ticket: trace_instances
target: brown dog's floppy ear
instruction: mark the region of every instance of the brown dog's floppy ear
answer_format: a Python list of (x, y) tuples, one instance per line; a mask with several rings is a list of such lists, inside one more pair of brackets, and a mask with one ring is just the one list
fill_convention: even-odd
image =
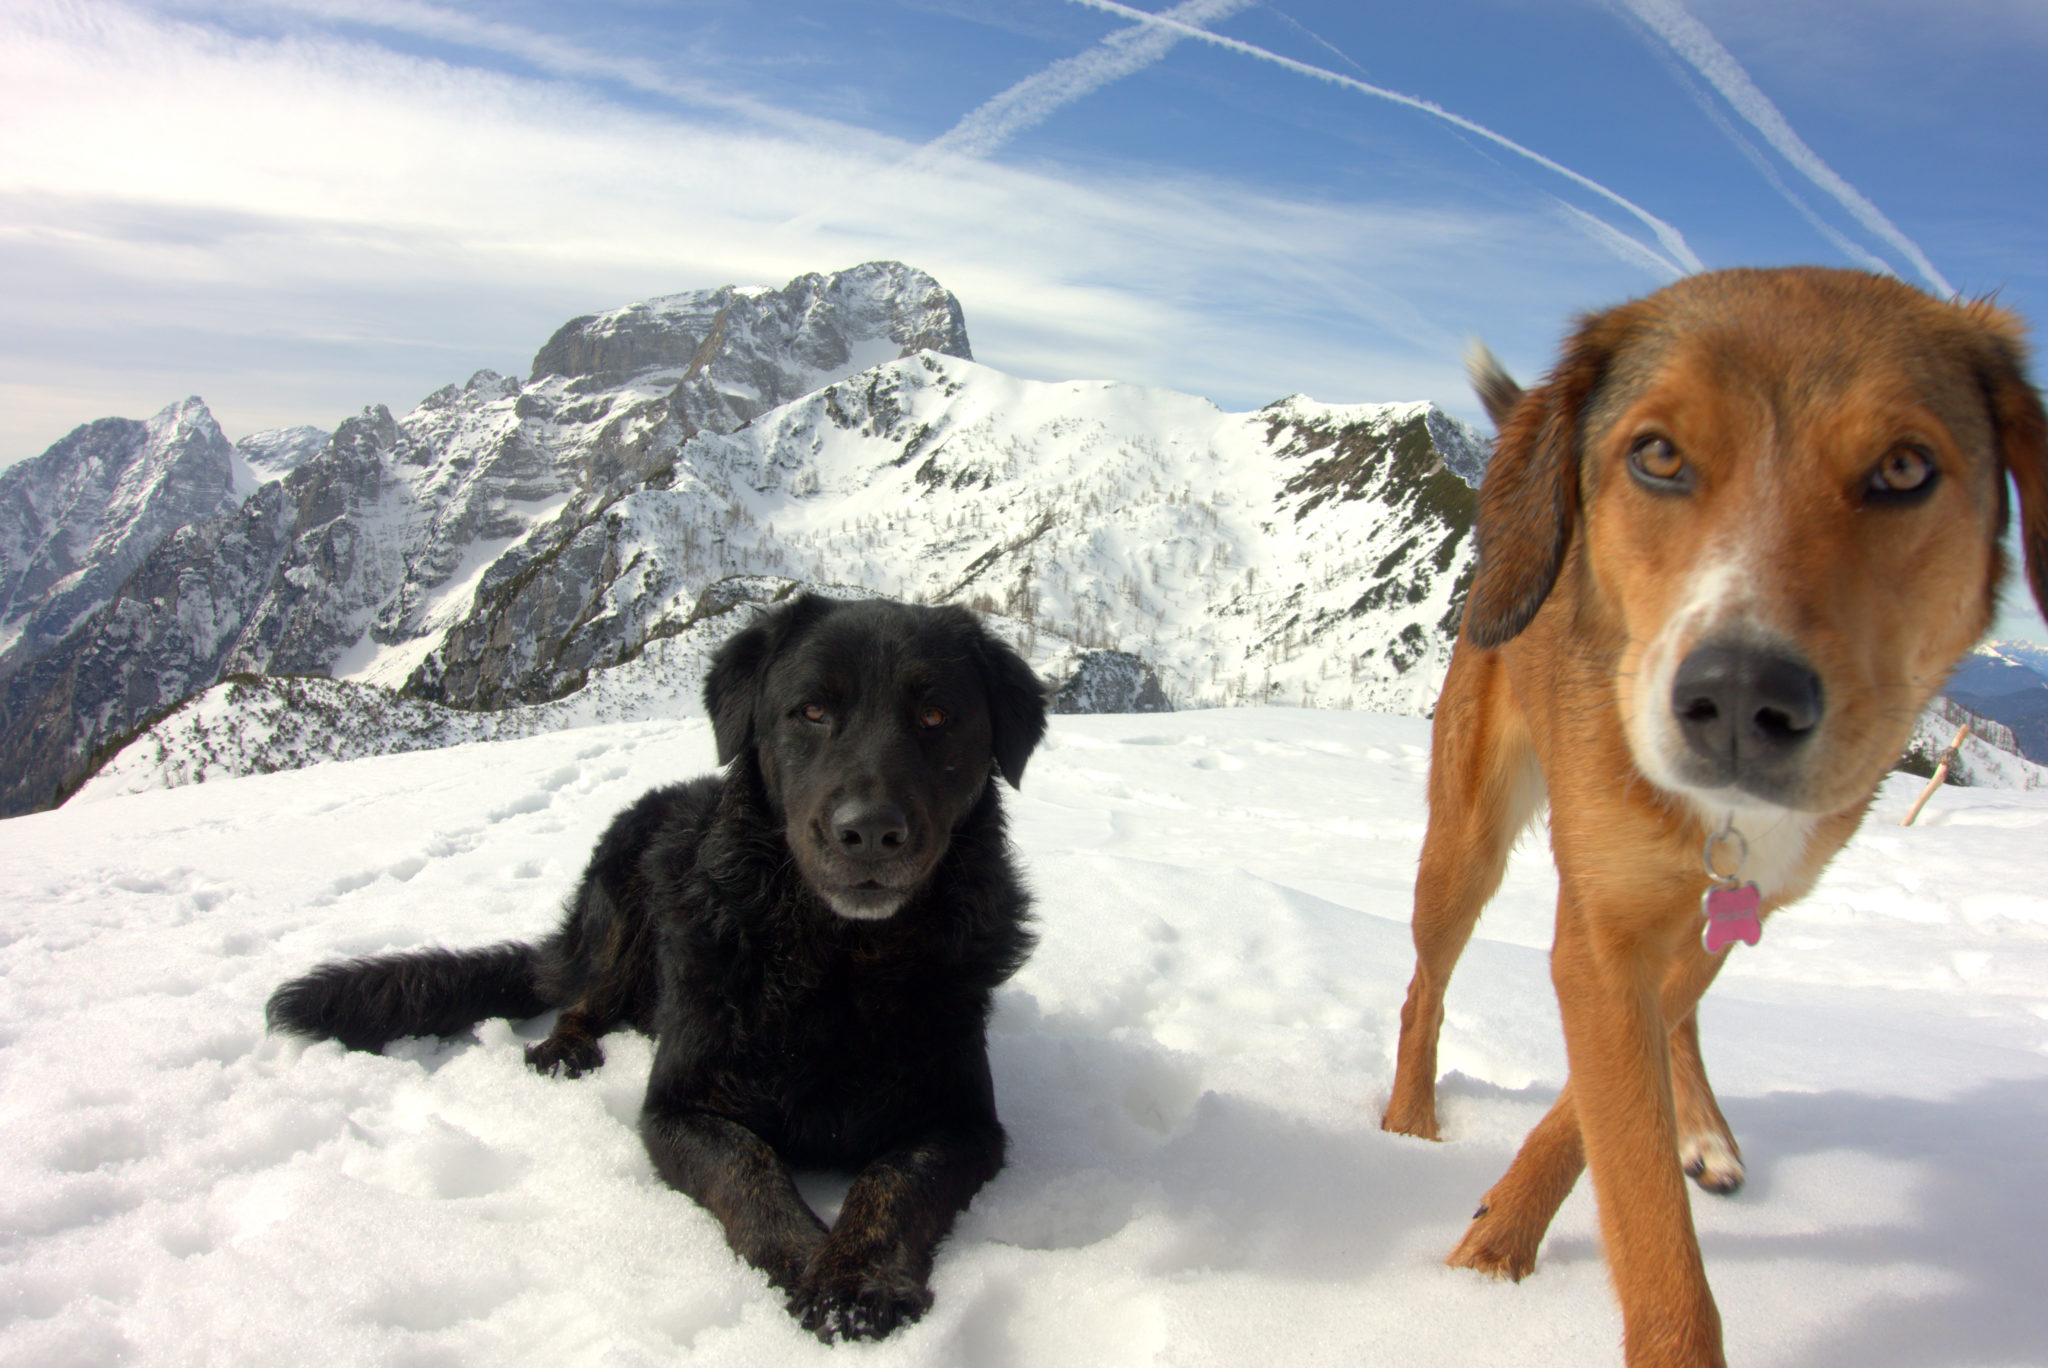
[(1468, 378), (1497, 431), (1505, 425), (1508, 416), (1523, 397), (1524, 391), (1485, 344), (1473, 337), (1468, 343), (1464, 357)]
[(1980, 371), (2000, 447), (2001, 462), (2019, 495), (2021, 534), (2026, 576), (2038, 610), (2048, 619), (2048, 420), (2039, 394), (2025, 375), (2026, 349), (2023, 326), (2015, 316), (1982, 300), (1965, 307), (1965, 312), (1988, 337), (1993, 360)]
[(990, 717), (993, 755), (1003, 777), (1014, 787), (1018, 787), (1027, 761), (1043, 737), (1047, 727), (1046, 690), (1029, 666), (1016, 652), (977, 624), (979, 657)]
[(808, 594), (760, 615), (752, 624), (726, 640), (714, 655), (703, 686), (704, 704), (712, 722), (718, 763), (724, 765), (752, 745), (755, 709), (765, 668), (795, 632), (833, 610), (837, 601)]
[(1508, 642), (1528, 626), (1554, 585), (1579, 512), (1579, 413), (1604, 372), (1608, 351), (1600, 339), (1599, 318), (1582, 324), (1557, 368), (1540, 388), (1523, 393), (1487, 353), (1484, 364), (1467, 354), (1476, 389), (1491, 413), (1496, 403), (1512, 399), (1478, 492), (1476, 528), (1477, 568), (1464, 613), (1464, 633), (1478, 646), (1493, 648)]

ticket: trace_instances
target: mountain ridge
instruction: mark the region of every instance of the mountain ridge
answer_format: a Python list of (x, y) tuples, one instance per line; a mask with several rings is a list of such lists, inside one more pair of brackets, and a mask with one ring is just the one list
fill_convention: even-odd
[(225, 676), (312, 674), (389, 686), (424, 701), (473, 710), (560, 700), (688, 627), (705, 587), (735, 574), (864, 585), (869, 590), (1002, 612), (1056, 642), (1135, 653), (1162, 698), (1178, 702), (1303, 701), (1426, 712), (1470, 567), (1470, 478), (1483, 466), (1485, 440), (1427, 404), (1328, 406), (1295, 395), (1250, 414), (1230, 414), (1195, 396), (1110, 382), (1025, 382), (974, 363), (959, 302), (928, 275), (897, 263), (871, 263), (768, 290), (725, 287), (670, 295), (569, 321), (541, 346), (525, 381), (482, 370), (399, 415), (373, 404), (316, 445), (310, 429), (281, 429), (215, 447), (224, 482), (254, 487), (238, 505), (172, 530), (76, 628), (0, 687), (0, 811), (27, 811), (75, 785), (90, 756)]

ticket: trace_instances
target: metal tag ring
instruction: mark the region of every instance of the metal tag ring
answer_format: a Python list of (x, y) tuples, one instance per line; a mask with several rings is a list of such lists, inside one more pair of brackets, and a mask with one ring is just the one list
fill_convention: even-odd
[[(1734, 886), (1746, 862), (1749, 851), (1747, 840), (1733, 825), (1732, 815), (1722, 829), (1708, 836), (1702, 850), (1702, 863), (1706, 873), (1713, 881), (1729, 886)], [(1712, 858), (1715, 847), (1733, 841), (1739, 854), (1735, 871), (1724, 875), (1716, 870)]]

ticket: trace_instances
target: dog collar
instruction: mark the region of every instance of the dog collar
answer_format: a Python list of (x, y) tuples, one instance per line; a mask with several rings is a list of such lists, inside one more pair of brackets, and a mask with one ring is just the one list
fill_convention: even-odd
[[(1739, 880), (1749, 852), (1746, 838), (1734, 827), (1732, 810), (1720, 830), (1708, 835), (1702, 850), (1702, 864), (1712, 883), (1702, 897), (1703, 945), (1708, 954), (1718, 954), (1738, 940), (1754, 946), (1760, 942), (1762, 926), (1760, 917), (1761, 895), (1755, 882)], [(1716, 869), (1714, 859), (1716, 847), (1734, 844), (1737, 864), (1732, 872), (1724, 875)]]

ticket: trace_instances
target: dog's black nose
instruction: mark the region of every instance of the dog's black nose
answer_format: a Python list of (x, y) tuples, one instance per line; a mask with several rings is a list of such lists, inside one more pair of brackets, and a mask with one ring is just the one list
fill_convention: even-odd
[(1756, 782), (1768, 782), (1811, 735), (1823, 715), (1822, 684), (1816, 673), (1800, 659), (1763, 648), (1745, 645), (1707, 644), (1695, 648), (1681, 663), (1674, 678), (1671, 703), (1674, 717), (1691, 750), (1711, 767), (1705, 782), (1749, 787)]
[(845, 803), (836, 808), (833, 814), (832, 829), (842, 854), (857, 859), (876, 859), (894, 856), (902, 851), (908, 838), (908, 818), (897, 805), (885, 803)]

